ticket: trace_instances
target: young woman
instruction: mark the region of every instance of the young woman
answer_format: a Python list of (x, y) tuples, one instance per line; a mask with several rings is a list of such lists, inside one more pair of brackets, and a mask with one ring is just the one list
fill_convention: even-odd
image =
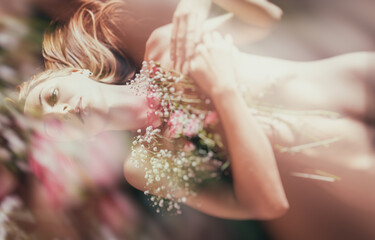
[[(301, 172), (318, 170), (343, 179), (332, 185), (323, 185), (343, 200), (358, 207), (373, 210), (371, 204), (364, 204), (363, 199), (374, 199), (364, 190), (372, 181), (371, 168), (372, 148), (367, 135), (368, 127), (353, 119), (347, 118), (331, 119), (323, 116), (293, 115), (280, 112), (274, 114), (283, 121), (263, 121), (255, 118), (237, 85), (247, 86), (245, 93), (250, 100), (307, 110), (311, 109), (330, 110), (340, 114), (364, 119), (371, 118), (372, 111), (368, 115), (365, 90), (367, 82), (358, 80), (371, 76), (367, 60), (375, 57), (373, 53), (358, 53), (310, 63), (300, 63), (252, 56), (240, 53), (233, 47), (230, 38), (223, 39), (219, 34), (208, 33), (196, 48), (190, 63), (190, 74), (197, 84), (212, 100), (219, 114), (230, 154), (233, 184), (218, 183), (199, 190), (198, 195), (187, 200), (187, 204), (199, 210), (212, 215), (226, 218), (247, 219), (251, 218), (268, 219), (280, 216), (288, 209), (288, 203), (281, 183), (275, 157), (280, 165), (281, 173), (287, 177), (293, 173), (297, 176)], [(82, 7), (65, 28), (58, 28), (55, 33), (46, 36), (44, 47), (47, 71), (25, 84), (21, 92), (21, 99), (25, 104), (25, 112), (39, 111), (47, 119), (60, 119), (64, 126), (77, 125), (90, 135), (109, 130), (133, 130), (146, 127), (147, 104), (144, 96), (136, 95), (128, 85), (114, 85), (105, 83), (119, 83), (133, 75), (134, 69), (124, 50), (119, 47), (120, 36), (111, 31), (114, 26), (109, 18), (97, 18), (99, 12)], [(158, 61), (166, 68), (171, 67), (168, 39), (168, 26), (154, 32), (147, 43), (145, 59)], [(132, 165), (132, 161), (125, 161), (125, 175), (128, 181), (137, 188), (145, 190), (144, 173)], [(358, 183), (350, 180), (359, 176), (366, 182), (355, 200), (349, 196), (350, 190), (359, 189)], [(305, 148), (309, 138), (321, 140), (340, 139), (334, 142), (326, 141), (326, 149), (321, 145)], [(91, 78), (81, 69), (88, 69), (94, 73)], [(354, 96), (351, 102), (344, 96), (347, 92)], [(340, 88), (335, 92), (330, 92), (331, 86)], [(288, 146), (280, 151), (275, 146)], [(323, 86), (318, 81), (326, 80)]]

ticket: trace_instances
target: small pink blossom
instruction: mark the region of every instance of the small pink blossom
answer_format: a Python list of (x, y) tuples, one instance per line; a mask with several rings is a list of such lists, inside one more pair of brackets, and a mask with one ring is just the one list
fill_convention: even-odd
[(170, 116), (170, 117), (168, 121), (168, 137), (176, 138), (179, 137), (180, 134), (182, 134), (183, 128), (183, 124), (184, 114), (182, 110), (180, 110), (175, 112)]
[(147, 111), (147, 117), (148, 125), (153, 126), (151, 127), (155, 128), (161, 125), (161, 120), (160, 118), (155, 111)]
[(216, 124), (218, 121), (218, 117), (216, 111), (209, 111), (207, 115), (204, 120), (204, 127), (206, 127), (212, 124)]
[(151, 91), (147, 94), (147, 103), (149, 108), (152, 109), (157, 109), (159, 107), (160, 103), (160, 97), (155, 93)]
[(186, 125), (183, 130), (183, 135), (187, 136), (188, 137), (192, 137), (198, 133), (200, 129), (201, 125), (199, 120), (195, 118), (190, 120), (189, 121)]
[(156, 66), (152, 68), (152, 72), (155, 74), (157, 72), (161, 72), (161, 68)]
[(183, 149), (183, 151), (186, 152), (190, 152), (195, 150), (196, 148), (194, 144), (192, 142), (188, 141), (184, 144)]

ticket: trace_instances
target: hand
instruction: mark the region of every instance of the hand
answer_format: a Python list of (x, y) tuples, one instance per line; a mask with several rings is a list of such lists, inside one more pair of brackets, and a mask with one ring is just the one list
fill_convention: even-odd
[(210, 33), (203, 36), (203, 42), (196, 47), (195, 53), (190, 63), (190, 75), (202, 89), (207, 94), (212, 97), (215, 92), (225, 89), (235, 89), (236, 85), (237, 75), (236, 77), (237, 60), (239, 53), (238, 49), (233, 45), (233, 41), (230, 35), (226, 35), (224, 39), (219, 33), (216, 32)]
[(189, 69), (188, 60), (192, 57), (194, 50), (195, 44), (201, 40), (201, 36), (203, 31), (203, 24), (207, 17), (210, 9), (211, 4), (211, 0), (181, 0), (174, 14), (173, 21), (172, 33), (171, 42), (171, 59), (173, 63), (173, 68), (180, 72), (187, 73)]

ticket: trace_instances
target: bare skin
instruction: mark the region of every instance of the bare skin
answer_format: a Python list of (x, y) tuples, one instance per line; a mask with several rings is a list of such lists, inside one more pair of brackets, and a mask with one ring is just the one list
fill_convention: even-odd
[[(196, 64), (192, 69), (191, 74), (204, 83), (212, 83), (206, 90), (213, 100), (222, 119), (233, 163), (234, 186), (220, 186), (221, 192), (214, 187), (210, 190), (206, 189), (200, 193), (199, 197), (189, 200), (188, 204), (202, 211), (217, 216), (229, 218), (254, 218), (267, 219), (279, 216), (287, 210), (288, 204), (279, 177), (274, 154), (271, 147), (275, 142), (293, 146), (301, 143), (293, 133), (281, 123), (274, 126), (278, 135), (271, 131), (263, 130), (250, 114), (246, 117), (242, 117), (247, 110), (245, 102), (233, 85), (238, 82), (250, 86), (252, 92), (267, 92), (270, 79), (280, 81), (280, 91), (268, 99), (262, 99), (301, 109), (313, 109), (330, 110), (346, 115), (365, 117), (365, 99), (363, 82), (356, 82), (350, 73), (356, 73), (357, 69), (362, 69), (363, 65), (353, 67), (353, 57), (340, 57), (320, 62), (300, 63), (274, 59), (251, 56), (239, 53), (235, 70), (216, 75), (215, 69), (225, 69), (233, 65), (226, 62), (220, 67), (209, 61), (213, 59), (223, 59), (211, 57), (217, 51), (209, 51), (208, 55), (203, 54), (207, 46), (202, 47), (196, 52), (196, 56), (191, 62)], [(294, 169), (309, 167), (308, 161), (302, 160), (323, 159), (323, 165), (313, 165), (312, 167), (327, 170), (336, 164), (351, 172), (353, 165), (353, 160), (365, 156), (365, 160), (373, 155), (368, 143), (366, 127), (354, 120), (347, 119), (339, 120), (303, 118), (287, 118), (296, 126), (302, 128), (301, 123), (310, 123), (314, 128), (321, 129), (323, 133), (329, 137), (335, 137), (341, 134), (343, 129), (351, 129), (346, 131), (342, 141), (324, 151), (320, 148), (301, 151), (292, 156), (275, 152), (277, 160), (282, 164), (282, 159), (299, 160), (298, 164), (285, 164), (287, 174)], [(164, 40), (171, 36), (165, 34), (165, 27), (154, 32), (147, 43), (145, 59), (151, 59), (161, 62), (164, 67), (170, 66), (169, 42)], [(325, 68), (326, 72), (322, 76), (331, 76), (330, 79), (342, 79), (333, 85), (343, 86), (343, 91), (339, 90), (338, 95), (330, 94), (311, 78), (312, 74)], [(132, 168), (128, 160), (125, 169), (126, 176), (130, 183), (144, 191), (143, 175)], [(337, 162), (333, 154), (343, 149), (347, 150), (344, 161)], [(341, 95), (349, 91), (356, 96), (349, 106), (346, 101)], [(362, 205), (362, 201), (356, 202), (350, 200), (350, 196), (344, 194), (343, 199), (357, 206)], [(338, 195), (341, 184), (336, 184), (332, 192)], [(195, 62), (203, 60), (209, 68), (204, 68)], [(312, 85), (320, 95), (309, 94)], [(254, 178), (253, 184), (249, 186), (247, 176)], [(274, 76), (268, 77), (266, 69), (271, 69)], [(365, 59), (373, 55), (370, 53), (365, 53)], [(222, 81), (218, 88), (211, 87), (220, 83), (218, 79)], [(355, 141), (349, 141), (354, 134), (356, 137)], [(294, 104), (295, 98), (299, 100), (298, 105)], [(365, 167), (365, 173), (372, 168)], [(238, 76), (234, 78), (234, 72), (238, 72)], [(254, 144), (254, 139), (262, 139)], [(254, 67), (248, 70), (248, 64)], [(237, 116), (232, 119), (227, 116)], [(364, 160), (363, 166), (368, 166)], [(355, 184), (351, 188), (358, 188)]]
[[(297, 62), (274, 58), (252, 55), (244, 53), (240, 53), (236, 63), (238, 74), (238, 83), (242, 86), (249, 88), (250, 97), (258, 97), (259, 91), (271, 95), (262, 100), (272, 103), (276, 103), (292, 109), (300, 109), (304, 110), (319, 109), (330, 110), (355, 118), (362, 120), (374, 118), (368, 111), (369, 104), (367, 101), (370, 97), (367, 89), (374, 89), (371, 83), (374, 75), (375, 52), (356, 52), (318, 61), (306, 62)], [(168, 42), (162, 40), (169, 37), (171, 33), (172, 25), (167, 25), (154, 31), (147, 42), (146, 49), (145, 59), (152, 59), (161, 63), (167, 67), (172, 67), (169, 57), (170, 46)], [(218, 19), (209, 19), (206, 24), (208, 31), (217, 30), (221, 28), (216, 23)], [(277, 92), (272, 90), (277, 88)], [(350, 94), (350, 98), (346, 97)]]
[[(373, 129), (362, 122), (372, 117), (367, 110), (366, 94), (365, 90), (369, 83), (364, 80), (371, 77), (370, 59), (374, 59), (374, 53), (364, 52), (350, 54), (320, 61), (300, 63), (276, 59), (239, 54), (238, 67), (238, 82), (252, 87), (249, 93), (263, 91), (267, 93), (269, 86), (267, 82), (276, 78), (276, 94), (267, 94), (260, 100), (280, 104), (293, 109), (310, 110), (329, 110), (349, 118), (332, 119), (321, 117), (310, 118), (283, 116), (308, 135), (315, 135), (318, 139), (340, 137), (340, 141), (333, 144), (328, 148), (320, 147), (303, 150), (294, 154), (275, 152), (276, 158), (280, 166), (283, 179), (297, 179), (289, 174), (294, 171), (298, 171), (314, 173), (316, 170), (331, 173), (335, 176), (339, 176), (341, 180), (331, 184), (323, 182), (314, 182), (315, 186), (325, 189), (339, 199), (354, 207), (374, 211), (371, 203), (375, 198), (367, 192), (373, 181), (373, 150), (368, 138)], [(159, 40), (167, 36), (163, 35), (168, 33), (168, 26), (154, 32), (148, 42), (145, 59), (152, 59), (168, 66), (171, 63), (167, 60), (169, 46)], [(273, 126), (279, 134), (271, 133), (265, 128), (272, 145), (282, 143), (287, 146), (301, 145), (301, 137), (292, 132), (283, 123)], [(363, 179), (364, 183), (359, 187), (357, 179)], [(263, 69), (272, 69), (272, 77), (268, 72)], [(357, 195), (353, 197), (350, 191), (356, 191)], [(338, 157), (337, 152), (343, 153)], [(317, 130), (323, 134), (316, 134)], [(278, 135), (284, 138), (273, 137)], [(334, 88), (337, 91), (329, 91)], [(249, 65), (254, 67), (248, 69)]]
[[(231, 158), (232, 173), (234, 182), (233, 186), (222, 183), (217, 183), (199, 190), (197, 196), (188, 198), (187, 203), (190, 206), (208, 214), (224, 218), (243, 219), (270, 219), (283, 215), (289, 206), (283, 190), (272, 149), (266, 136), (251, 115), (247, 113), (247, 106), (240, 94), (235, 88), (234, 68), (223, 69), (220, 79), (216, 78), (213, 71), (204, 71), (208, 60), (216, 59), (219, 64), (228, 64), (233, 48), (229, 40), (224, 40), (217, 34), (205, 36), (204, 44), (196, 49), (201, 49), (197, 53), (198, 58), (194, 59), (191, 66), (195, 74), (194, 79), (202, 79), (198, 84), (212, 99), (220, 116)], [(124, 167), (125, 175), (128, 182), (138, 189), (147, 190), (145, 186), (144, 169), (135, 167), (133, 160), (127, 160)]]

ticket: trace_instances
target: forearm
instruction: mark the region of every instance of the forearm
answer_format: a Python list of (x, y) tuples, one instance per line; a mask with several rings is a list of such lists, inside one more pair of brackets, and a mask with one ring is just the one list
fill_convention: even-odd
[(246, 0), (211, 0), (216, 4), (226, 10), (235, 14), (235, 16), (247, 23), (253, 25), (264, 27), (269, 26), (276, 21), (280, 19), (282, 14), (282, 10), (276, 6), (266, 1), (260, 0), (252, 0), (254, 1)]
[(288, 205), (279, 175), (272, 148), (266, 136), (249, 112), (245, 102), (238, 91), (230, 89), (221, 90), (214, 91), (212, 98), (220, 117), (225, 133), (231, 159), (231, 165), (234, 184), (234, 192), (237, 200), (243, 207), (247, 209), (258, 218), (270, 218), (281, 215), (287, 209)]

